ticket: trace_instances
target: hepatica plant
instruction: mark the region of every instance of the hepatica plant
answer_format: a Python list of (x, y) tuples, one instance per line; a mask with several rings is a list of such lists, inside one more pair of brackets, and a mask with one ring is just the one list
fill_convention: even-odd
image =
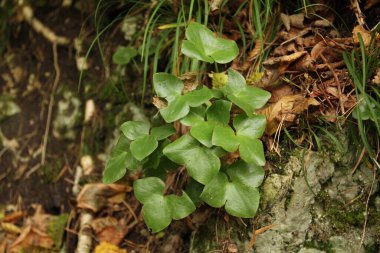
[[(153, 232), (161, 231), (174, 220), (185, 218), (196, 210), (196, 205), (204, 203), (216, 208), (224, 207), (227, 213), (237, 217), (250, 218), (254, 217), (258, 207), (260, 196), (258, 189), (264, 177), (264, 172), (262, 167), (265, 163), (263, 145), (260, 139), (266, 126), (265, 116), (255, 114), (255, 111), (265, 105), (270, 96), (269, 92), (247, 85), (243, 75), (232, 69), (228, 69), (218, 86), (211, 88), (201, 86), (189, 91), (180, 78), (168, 73), (156, 73), (153, 77), (153, 85), (160, 104), (159, 112), (166, 124), (159, 126), (151, 126), (150, 122), (128, 121), (121, 125), (121, 136), (111, 153), (104, 172), (103, 181), (108, 184), (119, 180), (129, 171), (141, 169), (145, 177), (135, 181), (133, 187), (136, 198), (143, 204), (144, 221)], [(213, 32), (201, 24), (190, 23), (186, 31), (186, 39), (182, 44), (182, 53), (191, 58), (207, 62), (224, 64), (233, 60), (238, 55), (238, 47), (234, 41), (216, 37)], [(166, 173), (171, 172), (185, 168), (187, 173), (179, 174), (189, 178), (185, 191), (177, 189), (178, 194), (168, 194), (164, 181)], [(175, 122), (188, 127), (190, 131), (180, 137), (174, 126)], [(231, 108), (240, 108), (240, 113), (231, 114)], [(235, 157), (234, 161), (227, 157)]]

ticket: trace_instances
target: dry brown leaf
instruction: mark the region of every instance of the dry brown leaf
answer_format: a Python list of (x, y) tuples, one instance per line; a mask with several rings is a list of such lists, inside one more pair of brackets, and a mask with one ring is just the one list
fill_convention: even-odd
[(219, 10), (220, 7), (223, 2), (223, 0), (212, 0), (210, 5), (212, 13), (213, 12), (217, 10)]
[(315, 69), (315, 67), (314, 62), (309, 53), (308, 53), (303, 56), (297, 61), (296, 62), (292, 68), (292, 70), (303, 72), (311, 71)]
[(107, 242), (116, 245), (120, 244), (123, 239), (128, 232), (128, 227), (121, 221), (119, 221), (112, 217), (106, 217), (104, 218), (99, 218), (91, 222), (91, 226), (94, 230), (96, 234), (97, 238), (100, 242)]
[(54, 242), (50, 236), (40, 230), (36, 228), (33, 228), (31, 224), (23, 229), (21, 234), (20, 235), (13, 243), (10, 248), (10, 252), (13, 253), (17, 253), (24, 249), (26, 249), (30, 247), (40, 247), (48, 249), (52, 248), (54, 244)]
[(313, 98), (306, 98), (301, 94), (293, 95), (285, 96), (277, 102), (266, 107), (256, 112), (265, 115), (267, 119), (267, 124), (265, 132), (269, 135), (274, 134), (280, 125), (281, 121), (284, 121), (288, 125), (294, 122), (297, 116), (304, 112), (311, 104), (316, 106), (320, 103)]
[(12, 223), (6, 222), (2, 222), (1, 221), (0, 226), (2, 229), (4, 231), (8, 233), (19, 234), (21, 233), (21, 229), (17, 226)]
[(105, 242), (101, 242), (95, 249), (94, 253), (127, 253), (127, 250), (123, 249), (121, 249), (117, 246), (114, 245), (110, 243)]
[(272, 95), (268, 102), (271, 103), (275, 103), (281, 99), (282, 98), (286, 96), (293, 95), (294, 93), (292, 87), (288, 85), (280, 85), (278, 86), (272, 90), (270, 90), (270, 91)]
[(278, 68), (278, 71), (283, 74), (290, 64), (297, 60), (304, 55), (307, 54), (307, 51), (301, 51), (303, 52), (298, 52), (288, 55), (286, 55), (278, 57), (272, 57), (263, 62), (264, 66), (268, 68)]
[(95, 167), (94, 162), (91, 156), (89, 155), (85, 155), (81, 157), (80, 161), (80, 165), (82, 166), (84, 173), (84, 175), (90, 175), (94, 169)]
[(304, 19), (304, 15), (303, 13), (291, 15), (286, 15), (288, 14), (281, 13), (280, 17), (287, 31), (291, 31), (290, 30), (291, 27), (300, 28), (300, 29), (304, 28), (304, 23), (303, 25)]
[(287, 31), (291, 30), (290, 29), (290, 20), (289, 15), (282, 13), (281, 12), (280, 17)]
[(358, 25), (356, 26), (355, 26), (352, 32), (354, 41), (354, 43), (358, 44), (360, 43), (358, 35), (359, 32), (363, 40), (365, 46), (368, 47), (370, 45), (371, 41), (371, 32), (362, 27), (363, 26)]
[(199, 83), (197, 79), (197, 72), (193, 71), (192, 72), (188, 72), (184, 74), (183, 74), (178, 78), (181, 79), (183, 81), (184, 85), (183, 92), (186, 93), (196, 89), (199, 85)]
[(156, 96), (154, 96), (153, 99), (152, 104), (159, 110), (163, 108), (167, 107), (167, 103)]
[(380, 68), (378, 68), (376, 74), (372, 80), (373, 84), (380, 85)]
[(126, 186), (117, 184), (108, 184), (108, 185), (99, 183), (95, 184), (86, 184), (78, 195), (77, 200), (77, 208), (89, 209), (95, 213), (99, 211), (103, 208), (108, 204), (108, 199), (118, 194), (122, 193), (126, 191)]

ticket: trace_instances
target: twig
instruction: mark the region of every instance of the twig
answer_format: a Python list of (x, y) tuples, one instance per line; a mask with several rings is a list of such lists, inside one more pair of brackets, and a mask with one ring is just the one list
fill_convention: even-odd
[(53, 87), (51, 92), (50, 97), (48, 112), (45, 130), (42, 147), (41, 161), (41, 165), (45, 165), (46, 155), (46, 151), (48, 139), (48, 137), (50, 130), (51, 123), (52, 111), (54, 103), (55, 93), (57, 87), (60, 79), (60, 70), (58, 62), (57, 43), (53, 43), (53, 54), (54, 68), (56, 73), (55, 78), (53, 83)]
[(28, 23), (29, 23), (36, 32), (41, 34), (54, 45), (54, 44), (61, 45), (66, 45), (70, 43), (69, 39), (65, 37), (56, 35), (51, 29), (44, 25), (41, 21), (34, 17), (33, 9), (28, 5), (24, 4), (21, 8), (21, 9), (23, 16), (27, 22)]
[(360, 26), (365, 27), (365, 22), (364, 18), (365, 16), (362, 12), (360, 8), (359, 1), (357, 0), (351, 0), (351, 6), (354, 11), (358, 22)]
[(363, 227), (363, 231), (361, 239), (359, 246), (359, 249), (363, 244), (366, 232), (366, 228), (368, 220), (368, 211), (369, 201), (373, 190), (374, 184), (376, 180), (376, 167), (380, 169), (380, 164), (375, 160), (377, 159), (372, 158), (375, 164), (375, 167), (373, 173), (373, 178), (369, 193), (366, 201), (365, 214), (365, 218)]
[(76, 253), (88, 253), (91, 251), (92, 245), (92, 238), (91, 233), (92, 229), (90, 224), (93, 219), (93, 215), (89, 212), (83, 210), (83, 213), (81, 214), (80, 223), (80, 230), (78, 236), (78, 242), (76, 250)]
[(354, 167), (351, 172), (351, 175), (353, 175), (360, 164), (364, 155), (366, 150), (365, 150), (364, 146), (359, 157)]
[(248, 253), (254, 245), (254, 244), (256, 240), (257, 235), (258, 235), (273, 227), (277, 226), (277, 224), (272, 224), (261, 228), (257, 230), (256, 231), (253, 227), (253, 234), (246, 251)]

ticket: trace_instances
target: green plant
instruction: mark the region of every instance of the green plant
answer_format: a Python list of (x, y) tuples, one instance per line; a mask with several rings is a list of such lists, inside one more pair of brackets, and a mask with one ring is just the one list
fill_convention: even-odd
[[(229, 68), (217, 86), (211, 89), (205, 86), (190, 88), (178, 77), (167, 73), (155, 73), (153, 77), (153, 85), (157, 95), (159, 111), (166, 124), (153, 127), (147, 122), (128, 121), (121, 125), (122, 135), (112, 151), (104, 172), (103, 181), (108, 184), (122, 178), (128, 170), (142, 169), (146, 177), (135, 181), (134, 186), (135, 196), (143, 205), (144, 219), (148, 227), (157, 232), (168, 226), (172, 219), (181, 219), (191, 214), (200, 200), (216, 208), (225, 207), (227, 213), (240, 217), (249, 218), (254, 216), (258, 207), (260, 196), (257, 188), (262, 182), (264, 175), (262, 167), (265, 163), (263, 144), (259, 139), (264, 132), (266, 121), (264, 116), (255, 115), (255, 110), (262, 107), (270, 97), (270, 93), (258, 88), (247, 86), (243, 75)], [(186, 38), (182, 46), (182, 53), (192, 57), (210, 62), (216, 61), (226, 63), (231, 61), (238, 55), (237, 45), (232, 41), (216, 38), (206, 26), (191, 22), (187, 27)], [(187, 175), (192, 178), (186, 186), (186, 193), (180, 189), (173, 190), (157, 177), (149, 176), (154, 174), (164, 178), (167, 172), (172, 172), (182, 167), (186, 168), (187, 174), (180, 173), (186, 181)], [(178, 122), (190, 128), (189, 132), (179, 137), (172, 122)], [(239, 150), (241, 159), (234, 162), (227, 162), (228, 155)], [(181, 192), (180, 196), (167, 193), (170, 189), (175, 192)], [(232, 106), (237, 113), (231, 114)], [(220, 51), (221, 47), (231, 49)], [(210, 43), (204, 44), (207, 39)]]
[[(353, 81), (355, 88), (355, 92), (358, 100), (358, 104), (355, 108), (352, 114), (353, 118), (357, 120), (357, 124), (361, 141), (369, 155), (372, 158), (376, 157), (376, 151), (373, 150), (372, 146), (379, 147), (378, 138), (367, 138), (372, 135), (370, 131), (375, 131), (375, 134), (380, 135), (380, 120), (379, 116), (380, 110), (380, 92), (379, 88), (373, 85), (371, 86), (368, 85), (368, 80), (374, 73), (379, 66), (379, 58), (380, 50), (375, 39), (377, 31), (376, 30), (372, 32), (371, 40), (367, 48), (360, 33), (357, 34), (360, 44), (359, 50), (355, 49), (350, 54), (346, 52), (343, 55), (344, 61), (347, 66), (348, 71)], [(378, 143), (371, 143), (372, 140)]]

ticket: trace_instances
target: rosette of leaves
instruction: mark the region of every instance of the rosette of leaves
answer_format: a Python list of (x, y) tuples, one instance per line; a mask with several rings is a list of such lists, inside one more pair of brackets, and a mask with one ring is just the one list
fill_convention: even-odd
[[(126, 122), (121, 127), (123, 134), (112, 152), (111, 157), (107, 163), (104, 178), (104, 182), (112, 182), (121, 178), (129, 170), (143, 168), (147, 177), (134, 182), (135, 197), (143, 204), (144, 219), (148, 227), (157, 232), (169, 225), (173, 219), (181, 219), (191, 214), (195, 209), (194, 203), (200, 204), (202, 201), (213, 207), (219, 208), (224, 206), (228, 214), (245, 218), (254, 217), (258, 207), (260, 195), (257, 189), (262, 182), (264, 175), (262, 167), (265, 163), (263, 144), (259, 139), (265, 130), (266, 121), (264, 116), (256, 115), (255, 110), (264, 106), (270, 96), (269, 92), (247, 85), (243, 75), (229, 68), (226, 74), (217, 73), (218, 82), (211, 90), (203, 85), (189, 92), (181, 79), (169, 73), (156, 73), (153, 77), (153, 87), (160, 100), (158, 108), (163, 119), (169, 125), (153, 128), (146, 122)], [(192, 23), (187, 28), (186, 39), (182, 45), (182, 53), (190, 57), (207, 62), (227, 63), (235, 58), (238, 52), (236, 42), (218, 38), (203, 25)], [(186, 188), (188, 195), (184, 192), (180, 195), (165, 195), (165, 183), (159, 178), (151, 176), (158, 166), (167, 170), (175, 164), (174, 169), (184, 168), (191, 179)], [(171, 123), (176, 121), (190, 128), (190, 132), (180, 137), (168, 138), (176, 133)], [(220, 157), (238, 151), (241, 158), (231, 165), (222, 164)], [(241, 108), (241, 113), (231, 118), (231, 107)]]
[(207, 147), (218, 146), (229, 152), (234, 152), (239, 149), (240, 156), (244, 161), (261, 166), (265, 164), (263, 145), (259, 139), (263, 134), (266, 124), (266, 118), (262, 115), (254, 115), (250, 117), (243, 115), (236, 116), (233, 121), (233, 127), (229, 126), (230, 116), (231, 102), (223, 100), (218, 100), (211, 105), (206, 112), (206, 116), (207, 120), (203, 121), (199, 121), (193, 125), (190, 132), (193, 137)]

